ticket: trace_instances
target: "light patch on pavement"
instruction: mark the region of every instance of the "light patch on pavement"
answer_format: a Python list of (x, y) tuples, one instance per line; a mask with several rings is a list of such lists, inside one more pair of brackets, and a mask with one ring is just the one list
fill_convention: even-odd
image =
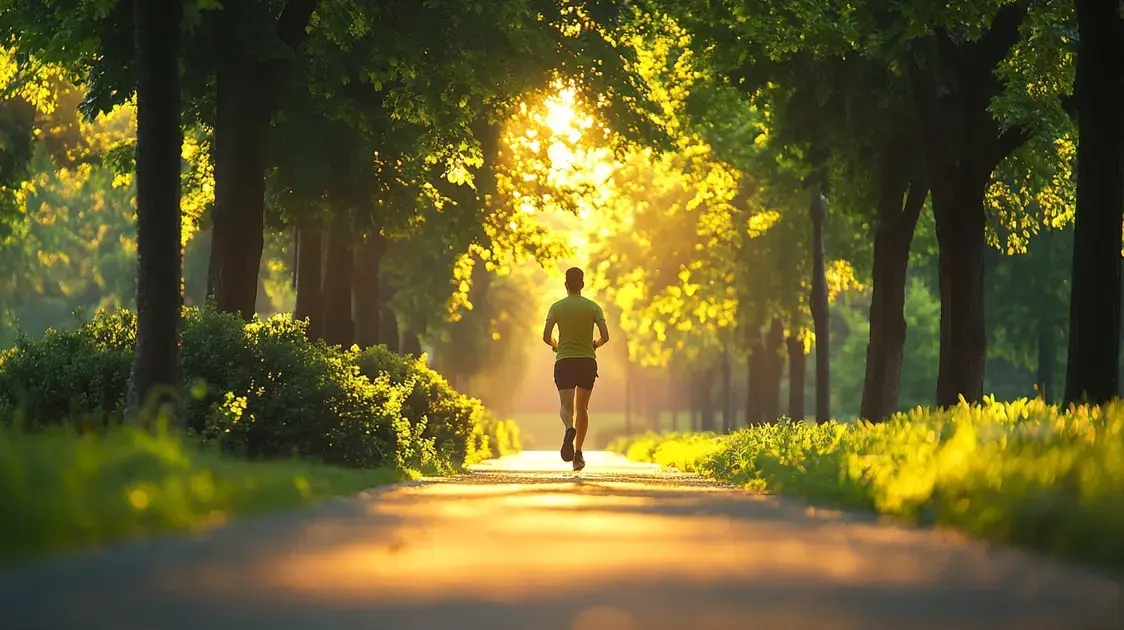
[[(1011, 576), (1003, 562), (973, 562), (971, 549), (934, 550), (934, 546), (959, 544), (942, 537), (938, 542), (929, 531), (867, 523), (842, 523), (842, 512), (801, 507), (789, 511), (804, 518), (798, 524), (779, 517), (777, 500), (711, 487), (699, 489), (674, 483), (679, 474), (653, 470), (604, 453), (586, 456), (591, 465), (581, 483), (473, 484), (470, 480), (410, 488), (383, 497), (371, 510), (401, 522), (393, 531), (398, 547), (363, 541), (316, 548), (280, 557), (249, 579), (299, 596), (336, 601), (436, 601), (453, 597), (515, 602), (542, 594), (594, 590), (625, 581), (637, 584), (675, 579), (701, 584), (809, 582), (918, 589), (934, 586), (952, 569), (980, 588), (988, 588)], [(527, 453), (480, 468), (528, 473), (556, 468), (555, 453)], [(615, 475), (650, 475), (657, 484), (613, 484)]]

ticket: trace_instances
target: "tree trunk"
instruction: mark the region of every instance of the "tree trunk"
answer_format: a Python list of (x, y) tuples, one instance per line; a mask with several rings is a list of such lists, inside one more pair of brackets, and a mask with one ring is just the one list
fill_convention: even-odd
[(936, 404), (940, 407), (956, 406), (961, 395), (971, 404), (982, 401), (986, 362), (986, 336), (984, 314), (984, 290), (985, 218), (983, 211), (984, 186), (966, 182), (956, 188), (968, 195), (978, 190), (979, 194), (963, 201), (934, 194), (934, 209), (936, 217), (939, 254), (941, 309), (941, 339)]
[(352, 279), (354, 263), (354, 256), (349, 230), (337, 219), (331, 228), (325, 263), (325, 273), (323, 286), (324, 316), (324, 340), (330, 345), (341, 345), (348, 348), (354, 341), (352, 313)]
[(707, 368), (699, 370), (696, 375), (699, 407), (699, 430), (705, 432), (713, 432), (717, 430), (715, 408), (713, 396), (714, 372), (716, 366), (712, 365)]
[(784, 357), (782, 350), (784, 339), (784, 323), (778, 318), (774, 318), (765, 339), (764, 355), (765, 369), (765, 377), (762, 382), (762, 410), (764, 422), (773, 423), (781, 416), (780, 403), (780, 386), (783, 375)]
[(1038, 339), (1038, 361), (1036, 379), (1038, 393), (1048, 405), (1053, 401), (1053, 387), (1057, 346), (1057, 336), (1054, 321), (1048, 317), (1042, 317), (1039, 322)]
[(496, 192), (496, 167), (502, 147), (502, 135), (503, 125), (490, 121), (486, 115), (482, 115), (473, 122), (473, 133), (480, 143), (481, 147), (482, 163), (477, 172), (476, 182), (479, 208), (486, 213), (492, 204), (492, 198)]
[(423, 351), (420, 340), (420, 336), (414, 331), (407, 329), (402, 336), (401, 352), (406, 355), (420, 357)]
[(265, 145), (270, 113), (266, 110), (264, 77), (257, 72), (257, 66), (249, 61), (233, 59), (220, 65), (216, 78), (217, 108), (215, 134), (215, 200), (212, 212), (212, 244), (208, 274), (208, 293), (218, 310), (240, 314), (246, 322), (253, 318), (257, 297), (257, 282), (264, 241), (264, 177), (267, 160)]
[[(928, 187), (914, 180), (911, 184), (908, 171), (902, 168), (909, 161), (908, 146), (899, 149), (891, 146), (883, 151), (877, 229), (874, 248), (872, 299), (870, 309), (870, 327), (865, 377), (860, 416), (872, 422), (881, 422), (897, 410), (900, 391), (902, 358), (907, 331), (904, 309), (909, 255), (916, 224), (928, 193)], [(909, 193), (903, 204), (907, 188)]]
[(137, 67), (137, 118), (136, 177), (137, 195), (137, 333), (127, 401), (134, 413), (151, 402), (159, 406), (151, 411), (159, 411), (165, 403), (175, 404), (180, 383), (179, 356), (182, 262), (180, 192), (181, 152), (179, 46), (182, 3), (177, 1), (166, 5), (148, 0), (137, 0), (134, 5), (135, 47)]
[(322, 265), (323, 259), (322, 230), (319, 224), (313, 221), (303, 221), (297, 227), (296, 300), (294, 311), (294, 319), (309, 321), (307, 331), (309, 339), (315, 340), (323, 337), (323, 317), (322, 284), (323, 278)]
[(758, 324), (754, 323), (749, 325), (750, 345), (750, 351), (745, 360), (745, 426), (753, 426), (764, 422), (764, 408), (762, 404), (762, 394), (763, 388), (761, 383), (764, 378), (764, 344), (761, 338), (761, 328)]
[(400, 332), (396, 315), (393, 310), (384, 305), (380, 315), (380, 342), (393, 352), (399, 353), (401, 349), (401, 343)]
[(355, 341), (362, 348), (368, 348), (382, 343), (381, 335), (382, 329), (382, 308), (380, 270), (382, 257), (385, 252), (385, 240), (380, 233), (375, 233), (363, 240), (356, 254), (355, 272), (352, 278), (355, 304)]
[(699, 376), (699, 370), (696, 368), (690, 368), (687, 372), (687, 379), (691, 385), (691, 421), (690, 430), (697, 432), (703, 430), (703, 385)]
[(750, 349), (747, 359), (746, 423), (748, 427), (760, 424), (764, 421), (764, 408), (762, 402), (764, 388), (762, 384), (765, 379), (766, 370), (765, 353), (760, 327), (756, 324), (751, 324), (749, 328), (750, 342)]
[(625, 368), (624, 399), (624, 411), (625, 435), (632, 435), (632, 391), (633, 387), (632, 370), (631, 362), (627, 362)]
[(788, 414), (791, 419), (801, 423), (805, 417), (804, 405), (806, 374), (806, 356), (804, 352), (804, 342), (800, 337), (790, 334), (786, 340), (788, 354), (789, 376), (789, 410)]
[(721, 394), (721, 402), (723, 425), (723, 433), (729, 434), (735, 429), (734, 408), (732, 392), (732, 358), (729, 344), (727, 344), (722, 355), (721, 370), (722, 383)]
[(385, 278), (380, 278), (380, 291), (382, 305), (380, 335), (381, 342), (395, 353), (400, 353), (403, 344), (402, 335), (396, 313), (389, 305), (397, 293), (397, 288), (391, 285)]
[(683, 406), (683, 388), (684, 384), (682, 378), (677, 378), (678, 372), (674, 363), (670, 363), (668, 367), (667, 378), (667, 386), (671, 399), (671, 408), (670, 423), (672, 431), (678, 431), (680, 424), (680, 417)]
[(983, 204), (986, 188), (997, 165), (1030, 137), (1024, 128), (1001, 129), (989, 110), (993, 98), (1001, 93), (1004, 86), (994, 72), (1020, 38), (1019, 29), (1028, 11), (1023, 3), (1009, 3), (999, 9), (987, 30), (974, 43), (956, 42), (945, 32), (937, 33), (937, 62), (924, 69), (915, 63), (910, 66), (910, 84), (920, 118), (940, 254), (941, 331), (940, 360), (936, 402), (941, 408), (956, 405), (962, 395), (970, 404), (982, 401), (986, 359), (986, 335), (984, 321), (984, 284), (985, 212)]
[[(254, 3), (243, 0), (224, 3), (221, 44), (226, 53), (216, 75), (215, 170), (215, 203), (212, 211), (213, 237), (208, 276), (208, 293), (219, 310), (240, 314), (246, 321), (252, 319), (257, 296), (257, 280), (263, 247), (265, 173), (267, 165), (266, 140), (270, 123), (292, 64), (291, 58), (263, 61), (255, 58), (245, 41), (242, 18), (259, 19), (254, 13), (262, 9)], [(276, 32), (278, 39), (295, 53), (305, 35), (305, 30), (317, 0), (290, 0), (278, 18)]]
[(821, 187), (817, 185), (812, 188), (810, 210), (813, 235), (813, 272), (810, 302), (816, 339), (816, 423), (823, 423), (830, 420), (830, 329), (828, 299), (825, 272), (824, 227), (827, 209), (825, 201), (821, 193)]
[(644, 371), (641, 371), (639, 380), (641, 396), (639, 402), (640, 413), (645, 420), (650, 429), (657, 432), (661, 431), (661, 426), (659, 417), (653, 414), (652, 411), (650, 391), (651, 387), (651, 376)]
[[(1120, 357), (1117, 362), (1124, 360), (1124, 331), (1121, 332), (1120, 339)], [(1120, 378), (1118, 384), (1118, 397), (1124, 398), (1124, 378)], [(1124, 363), (1118, 363), (1118, 374), (1124, 374)], [(1122, 302), (1120, 306), (1122, 313), (1124, 313), (1124, 289), (1121, 293)]]
[(1075, 93), (1077, 101), (1079, 132), (1076, 205), (1070, 322), (1065, 398), (1067, 402), (1105, 403), (1115, 397), (1118, 390), (1121, 323), (1121, 226), (1124, 219), (1124, 128), (1124, 34), (1118, 3), (1105, 0), (1078, 0), (1076, 4), (1079, 39)]
[(256, 299), (254, 312), (262, 317), (268, 317), (276, 313), (272, 300), (268, 294), (268, 289), (266, 285), (267, 276), (264, 269), (259, 271), (255, 293)]

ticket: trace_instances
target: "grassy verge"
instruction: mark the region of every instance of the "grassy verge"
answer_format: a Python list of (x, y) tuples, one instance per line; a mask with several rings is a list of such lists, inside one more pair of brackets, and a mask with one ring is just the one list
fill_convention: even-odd
[(731, 435), (684, 434), (648, 435), (617, 440), (610, 448), (637, 460), (671, 465), (759, 491), (778, 492), (850, 509), (866, 509), (899, 516), (912, 522), (949, 525), (983, 538), (1014, 543), (1041, 551), (1100, 564), (1124, 565), (1124, 403), (1062, 411), (1038, 401), (990, 402), (976, 406), (965, 405), (945, 411), (915, 410), (874, 426), (864, 422), (816, 425), (789, 422), (743, 429)]
[(347, 469), (300, 461), (252, 462), (219, 454), (190, 439), (163, 432), (154, 435), (130, 428), (114, 429), (104, 436), (80, 436), (71, 429), (58, 429), (32, 434), (0, 426), (0, 535), (0, 565), (56, 551), (166, 530), (195, 530), (223, 523), (230, 518), (303, 505), (324, 497), (354, 492), (403, 479), (407, 474), (394, 469)]

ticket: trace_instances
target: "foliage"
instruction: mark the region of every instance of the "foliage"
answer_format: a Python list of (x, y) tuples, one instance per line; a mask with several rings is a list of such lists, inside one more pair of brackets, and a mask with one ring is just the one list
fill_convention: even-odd
[(136, 265), (134, 191), (132, 187), (115, 186), (113, 171), (85, 163), (73, 168), (54, 166), (45, 148), (39, 144), (31, 163), (34, 173), (24, 185), (23, 218), (13, 224), (13, 237), (0, 242), (0, 259), (4, 272), (0, 280), (0, 306), (27, 334), (38, 335), (49, 325), (64, 325), (76, 309), (94, 309), (130, 305), (134, 291)]
[(230, 518), (305, 505), (322, 497), (356, 492), (404, 478), (403, 472), (390, 468), (355, 470), (330, 467), (306, 461), (246, 462), (216, 453), (195, 440), (161, 430), (154, 434), (130, 427), (115, 428), (101, 435), (83, 434), (60, 428), (29, 434), (6, 425), (11, 418), (6, 415), (0, 425), (0, 511), (21, 517), (0, 519), (0, 563), (18, 561), (32, 556), (170, 529), (192, 530), (221, 525)]
[(478, 400), (456, 392), (441, 375), (428, 367), (426, 355), (414, 358), (392, 352), (380, 344), (358, 354), (357, 361), (361, 374), (373, 380), (384, 378), (392, 382), (409, 384), (401, 401), (399, 413), (410, 426), (423, 427), (422, 439), (432, 440), (436, 451), (449, 460), (471, 464), (493, 457), (510, 454), (519, 451), (518, 428), (512, 421), (496, 419)]
[(620, 453), (635, 461), (652, 462), (661, 465), (687, 471), (696, 471), (700, 463), (724, 447), (725, 437), (711, 433), (672, 433), (660, 434), (651, 431), (638, 436), (626, 436), (615, 439), (608, 445), (608, 450)]
[[(512, 427), (504, 426), (506, 443), (498, 434), (498, 423), (483, 410), (478, 401), (457, 394), (435, 373), (399, 357), (397, 370), (389, 371), (393, 355), (341, 349), (307, 341), (303, 324), (284, 315), (245, 324), (235, 316), (194, 308), (184, 309), (182, 362), (184, 411), (187, 427), (225, 452), (259, 458), (297, 455), (351, 467), (393, 466), (448, 472), (475, 458), (490, 456), (490, 447), (511, 448)], [(0, 355), (0, 390), (6, 393), (0, 404), (9, 420), (17, 418), (31, 428), (47, 427), (62, 418), (82, 417), (85, 424), (103, 425), (115, 418), (123, 403), (135, 333), (135, 317), (130, 311), (97, 311), (92, 320), (73, 332), (49, 331), (42, 340), (21, 339), (15, 347)], [(361, 375), (361, 362), (371, 376)], [(478, 423), (482, 434), (473, 436)]]
[(30, 172), (29, 164), (34, 150), (36, 137), (47, 131), (47, 137), (55, 137), (49, 121), (58, 109), (59, 87), (64, 84), (64, 70), (56, 65), (47, 65), (5, 46), (0, 46), (0, 239), (8, 237), (9, 223), (19, 216), (19, 207), (23, 200), (22, 188)]
[(1124, 519), (1124, 404), (1063, 409), (1035, 400), (1022, 399), (1005, 403), (987, 399), (981, 406), (964, 404), (941, 412), (922, 408), (895, 415), (883, 424), (829, 422), (820, 426), (790, 421), (745, 429), (728, 436), (648, 436), (636, 442), (618, 441), (613, 448), (639, 459), (678, 462), (688, 469), (756, 491), (778, 492), (852, 508), (871, 509), (921, 523), (950, 525), (988, 539), (1007, 541), (1051, 553), (1098, 562), (1124, 564), (1124, 540), (1119, 536)]
[(120, 411), (126, 391), (134, 341), (135, 318), (129, 311), (98, 311), (90, 323), (72, 332), (49, 331), (38, 341), (22, 335), (14, 346), (0, 354), (0, 408), (5, 409), (7, 421), (17, 417), (22, 421), (36, 427), (47, 425), (62, 419), (81, 419), (83, 425), (104, 425), (114, 413)]
[[(135, 188), (132, 179), (136, 111), (129, 103), (85, 121), (75, 109), (86, 91), (58, 81), (52, 84), (50, 110), (35, 115), (36, 135), (31, 143), (22, 182), (13, 190), (19, 201), (19, 213), (8, 222), (9, 237), (0, 239), (0, 317), (0, 348), (10, 345), (19, 331), (36, 337), (48, 328), (74, 327), (72, 312), (132, 306), (135, 287), (136, 262), (135, 239)], [(198, 129), (187, 132), (183, 149), (182, 240), (189, 247), (197, 241), (199, 222), (213, 198), (213, 167), (209, 161), (207, 136)], [(263, 266), (267, 289), (282, 288), (273, 278), (279, 271), (276, 259)], [(276, 289), (277, 302), (284, 306), (284, 292)], [(192, 269), (185, 270), (189, 287), (194, 281)]]

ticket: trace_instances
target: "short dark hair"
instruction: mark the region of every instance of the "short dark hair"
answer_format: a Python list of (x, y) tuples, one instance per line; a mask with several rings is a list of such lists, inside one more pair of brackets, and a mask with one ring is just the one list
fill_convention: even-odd
[(582, 270), (576, 267), (572, 267), (566, 271), (565, 276), (566, 278), (565, 283), (567, 288), (571, 290), (581, 289), (584, 285), (584, 274)]

